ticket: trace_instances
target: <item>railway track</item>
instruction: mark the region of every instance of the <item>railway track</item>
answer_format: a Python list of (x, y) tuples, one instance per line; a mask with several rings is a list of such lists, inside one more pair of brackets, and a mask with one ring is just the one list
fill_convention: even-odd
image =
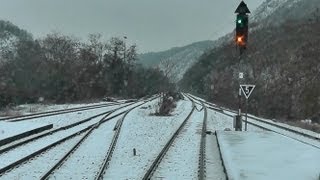
[(113, 106), (123, 104), (121, 103), (110, 103), (106, 104), (102, 104), (86, 106), (74, 108), (65, 109), (50, 111), (43, 112), (30, 114), (26, 115), (17, 116), (2, 118), (0, 118), (0, 121), (7, 121), (14, 122), (28, 120), (32, 119), (45, 117), (58, 115), (70, 113), (76, 112), (89, 110), (101, 108)]
[[(94, 133), (100, 130), (100, 137), (108, 129), (100, 127), (107, 121), (114, 120), (119, 115), (123, 115), (118, 122), (117, 125), (116, 131), (115, 131), (111, 142), (106, 143), (111, 144), (105, 158), (100, 157), (105, 153), (100, 153), (99, 159), (104, 159), (102, 165), (98, 166), (92, 167), (92, 169), (100, 169), (96, 172), (95, 170), (91, 170), (93, 174), (89, 178), (93, 177), (97, 172), (96, 178), (102, 178), (108, 163), (111, 159), (114, 148), (116, 145), (117, 140), (121, 130), (121, 126), (127, 114), (136, 108), (146, 103), (146, 102), (137, 105), (115, 116), (102, 120), (83, 138), (71, 149), (67, 153), (48, 171), (40, 179), (46, 179), (52, 176), (56, 178), (54, 175), (56, 171), (62, 172), (58, 177), (62, 174), (67, 174), (63, 172), (63, 166), (67, 167), (73, 162), (68, 163), (69, 158), (73, 161), (79, 162), (80, 161), (85, 161), (87, 166), (89, 162), (94, 163), (94, 162), (87, 158), (85, 159), (79, 159), (81, 155), (81, 151), (77, 150), (82, 143), (88, 143), (84, 148), (85, 151), (89, 144), (94, 145), (93, 143), (96, 143), (96, 140), (99, 139), (97, 135), (92, 135)], [(79, 163), (78, 169), (81, 171), (91, 171), (84, 168), (83, 169)], [(106, 139), (112, 135), (111, 134), (104, 135), (102, 139)], [(114, 125), (108, 127), (111, 133)], [(104, 152), (104, 148), (103, 148), (99, 151)], [(147, 102), (152, 100), (155, 98), (147, 100)], [(88, 138), (91, 134), (92, 138)], [(99, 154), (98, 151), (94, 153)], [(101, 168), (95, 168), (99, 166)], [(77, 153), (78, 152), (78, 155), (74, 155)], [(65, 176), (61, 178), (66, 178)], [(88, 157), (90, 156), (85, 156)], [(71, 177), (66, 177), (69, 178)]]
[[(206, 103), (188, 94), (183, 94), (186, 96), (190, 99), (192, 99), (196, 104), (203, 105), (204, 109), (204, 117), (202, 133), (201, 138), (200, 152), (199, 159), (199, 165), (198, 178), (199, 180), (203, 180), (207, 178), (218, 179), (228, 179), (228, 175), (227, 175), (221, 152), (217, 138), (215, 133), (211, 136), (207, 137), (209, 138), (209, 142), (206, 142), (206, 137), (208, 122), (207, 118), (208, 114), (208, 109), (214, 110), (215, 111), (222, 112), (221, 109), (215, 106), (215, 104), (213, 108), (211, 103)], [(206, 158), (206, 150), (208, 150), (211, 154), (212, 155)], [(211, 133), (215, 131), (213, 126), (209, 127), (209, 130), (213, 131), (209, 133)], [(208, 168), (210, 172), (208, 176), (207, 174), (207, 170)], [(206, 162), (206, 159), (210, 160), (208, 161), (210, 162)], [(209, 147), (206, 147), (208, 143)], [(208, 167), (205, 166), (208, 165)]]
[(115, 129), (115, 134), (114, 134), (112, 139), (111, 144), (103, 161), (98, 172), (98, 173), (95, 178), (97, 180), (103, 179), (104, 174), (105, 174), (110, 162), (114, 151), (119, 137), (123, 122), (125, 118), (132, 109), (128, 111), (127, 111), (124, 115), (117, 123)]
[(196, 107), (193, 101), (192, 107), (193, 106), (191, 111), (179, 127), (171, 137), (157, 156), (151, 165), (147, 170), (142, 179), (144, 180), (148, 180), (151, 179), (151, 178), (159, 165), (161, 161), (164, 157), (166, 153), (167, 153), (169, 149), (172, 145), (175, 140), (181, 132), (185, 126), (187, 122), (190, 118), (194, 111), (195, 111)]
[[(45, 134), (40, 137), (30, 138), (28, 141), (7, 149), (3, 150), (0, 155), (0, 159), (4, 160), (9, 159), (11, 160), (7, 161), (1, 161), (0, 166), (0, 178), (4, 177), (14, 170), (15, 171), (19, 169), (27, 164), (37, 162), (33, 160), (39, 159), (41, 160), (44, 155), (51, 154), (49, 153), (45, 153), (51, 151), (55, 152), (54, 149), (58, 149), (58, 146), (62, 147), (62, 144), (66, 144), (66, 142), (76, 142), (71, 149), (60, 158), (58, 162), (55, 162), (53, 166), (45, 173), (41, 173), (41, 179), (46, 179), (53, 172), (65, 162), (70, 156), (90, 135), (95, 129), (99, 128), (100, 125), (128, 112), (134, 108), (146, 103), (142, 101), (136, 103), (139, 104), (133, 107), (132, 106), (129, 110), (125, 110), (114, 115), (111, 114), (116, 111), (122, 109), (128, 106), (122, 107), (95, 116), (95, 118), (101, 117), (100, 119), (88, 124), (88, 120), (82, 124), (72, 125), (77, 128), (59, 129), (59, 132), (53, 132)], [(56, 135), (51, 138), (52, 134), (56, 134), (61, 132), (59, 136)], [(50, 139), (52, 140), (43, 144), (43, 141), (49, 140)], [(26, 150), (32, 153), (25, 155)], [(36, 143), (34, 142), (38, 142), (38, 147)], [(68, 133), (64, 132), (68, 131)], [(53, 159), (56, 160), (57, 158)]]
[[(309, 134), (292, 129), (288, 127), (264, 120), (249, 115), (247, 123), (252, 126), (265, 130), (271, 131), (276, 133), (287, 137), (298, 141), (300, 142), (314, 147), (320, 149), (320, 141), (319, 137), (316, 137)], [(229, 113), (225, 113), (227, 112), (236, 113), (236, 112), (225, 108), (219, 107), (220, 110), (217, 110), (214, 108), (207, 107), (210, 109), (214, 110), (227, 116), (231, 118), (234, 116)], [(200, 101), (204, 103), (206, 102)]]
[(198, 169), (199, 167), (198, 175), (198, 179), (200, 180), (204, 180), (206, 176), (206, 140), (207, 122), (207, 108), (203, 103), (204, 115), (202, 129), (201, 133), (200, 148), (199, 153), (200, 151), (199, 158), (199, 164)]
[(107, 115), (116, 111), (122, 108), (125, 108), (133, 104), (131, 103), (124, 106), (119, 107), (111, 110), (108, 110), (106, 111), (90, 117), (62, 126), (61, 127), (50, 130), (43, 133), (32, 135), (29, 136), (25, 138), (21, 139), (8, 143), (4, 144), (0, 146), (0, 155), (3, 153), (20, 146), (35, 140), (41, 138), (46, 137), (46, 136), (61, 132), (74, 127), (78, 126), (82, 124), (86, 124), (91, 123), (91, 122), (96, 120), (96, 118), (103, 116), (107, 114)]

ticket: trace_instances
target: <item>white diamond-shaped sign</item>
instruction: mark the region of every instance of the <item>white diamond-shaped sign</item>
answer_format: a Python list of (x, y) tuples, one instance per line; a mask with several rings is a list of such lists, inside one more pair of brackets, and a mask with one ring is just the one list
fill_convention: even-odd
[(246, 84), (248, 85), (240, 85), (240, 87), (243, 93), (247, 99), (249, 98), (255, 87), (255, 85), (250, 85)]

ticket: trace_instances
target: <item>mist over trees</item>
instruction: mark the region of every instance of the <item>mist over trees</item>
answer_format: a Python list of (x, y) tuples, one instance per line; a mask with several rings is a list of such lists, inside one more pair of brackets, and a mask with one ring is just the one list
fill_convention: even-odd
[(60, 33), (52, 33), (41, 39), (33, 39), (32, 35), (12, 24), (10, 22), (0, 21), (0, 75), (1, 79), (0, 88), (0, 103), (1, 107), (11, 104), (29, 103), (36, 102), (41, 98), (48, 102), (62, 103), (95, 98), (100, 98), (106, 96), (115, 96), (131, 98), (139, 97), (160, 92), (162, 87), (167, 87), (166, 91), (174, 87), (159, 69), (146, 69), (137, 64), (137, 49), (136, 45), (128, 45), (123, 38), (114, 37), (104, 42), (100, 34), (89, 34), (87, 42), (82, 42), (76, 38), (64, 35)]

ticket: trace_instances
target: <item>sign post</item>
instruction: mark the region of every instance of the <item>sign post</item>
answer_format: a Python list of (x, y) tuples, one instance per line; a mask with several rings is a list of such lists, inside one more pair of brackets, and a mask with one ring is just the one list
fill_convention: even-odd
[(242, 91), (246, 98), (245, 107), (246, 110), (245, 115), (245, 131), (247, 131), (247, 116), (248, 106), (247, 108), (248, 104), (248, 99), (253, 91), (255, 87), (255, 85), (240, 85), (240, 87)]

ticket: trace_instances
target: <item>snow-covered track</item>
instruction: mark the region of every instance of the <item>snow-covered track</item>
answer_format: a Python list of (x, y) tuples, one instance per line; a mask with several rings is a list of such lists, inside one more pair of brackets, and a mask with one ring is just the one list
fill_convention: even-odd
[[(271, 131), (276, 133), (298, 141), (300, 142), (314, 147), (320, 149), (320, 137), (313, 136), (302, 131), (298, 131), (292, 128), (272, 122), (255, 117), (251, 115), (248, 115), (248, 119), (247, 123), (250, 125), (254, 126), (261, 129)], [(233, 114), (237, 113), (235, 111), (220, 107), (222, 109), (220, 110), (216, 110), (209, 107), (207, 108), (214, 110), (227, 116), (231, 118), (233, 118)], [(206, 104), (204, 100), (197, 98), (197, 100)], [(186, 95), (193, 98), (195, 97), (189, 94), (184, 94)]]
[(112, 110), (109, 110), (96, 115), (90, 117), (61, 127), (54, 129), (48, 131), (38, 135), (32, 136), (29, 138), (24, 138), (22, 141), (18, 140), (17, 142), (13, 142), (8, 145), (4, 146), (0, 146), (0, 155), (5, 152), (30, 142), (43, 137), (54, 134), (55, 133), (69, 129), (74, 127), (88, 122), (94, 119), (104, 115), (108, 115), (115, 111), (128, 106), (132, 105), (132, 103), (119, 107)]
[[(202, 103), (199, 99), (193, 97), (188, 94), (182, 94), (185, 96), (191, 101), (194, 103), (202, 106), (204, 111), (204, 115), (202, 127), (201, 134), (200, 146), (199, 155), (198, 175), (198, 179), (200, 180), (204, 180), (205, 179), (206, 171), (206, 161), (205, 163), (206, 155), (206, 140), (207, 122), (207, 107), (203, 101)], [(201, 102), (197, 102), (197, 101), (199, 101)]]
[(206, 167), (205, 168), (206, 164), (205, 160), (206, 158), (206, 140), (207, 122), (207, 107), (203, 104), (204, 111), (204, 115), (202, 129), (201, 133), (200, 148), (199, 163), (199, 167), (198, 178), (199, 180), (203, 180), (205, 179)]
[[(129, 106), (130, 105), (126, 105), (97, 115), (93, 117), (95, 118), (103, 116), (100, 120), (92, 123), (88, 121), (94, 118), (87, 119), (85, 124), (84, 122), (80, 123), (73, 124), (66, 127), (59, 128), (53, 131), (43, 134), (39, 136), (33, 137), (27, 140), (6, 148), (1, 150), (0, 157), (0, 175), (14, 168), (35, 157), (40, 155), (46, 151), (83, 132), (89, 130), (89, 129), (109, 120), (121, 115), (125, 113), (126, 111), (117, 114), (107, 118), (110, 114), (122, 108)], [(25, 146), (30, 147), (30, 154), (26, 155), (23, 151), (26, 151)]]
[[(64, 172), (63, 168), (68, 168), (68, 165), (64, 165), (70, 162), (67, 160), (78, 161), (79, 156), (74, 156), (74, 153), (82, 154), (80, 152), (76, 152), (81, 145), (81, 144), (88, 143), (96, 142), (95, 139), (95, 135), (97, 134), (94, 135), (98, 129), (103, 131), (106, 129), (101, 129), (102, 124), (112, 120), (114, 121), (117, 116), (123, 115), (123, 116), (120, 120), (120, 122), (124, 120), (125, 116), (131, 111), (137, 107), (138, 107), (144, 104), (149, 101), (153, 100), (154, 98), (143, 102), (129, 109), (117, 114), (110, 117), (104, 118), (96, 124), (87, 132), (85, 136), (78, 141), (78, 143), (73, 146), (67, 153), (42, 176), (41, 179), (47, 179), (53, 177), (55, 177), (55, 174), (57, 170), (61, 172)], [(112, 153), (116, 144), (117, 136), (118, 138), (120, 131), (121, 127), (121, 123), (116, 126), (117, 128), (115, 133), (106, 157), (108, 161), (104, 161), (103, 165), (99, 167), (93, 168), (99, 170), (100, 168), (100, 172), (103, 172), (105, 167), (105, 162), (109, 162), (112, 156)], [(89, 177), (93, 177), (97, 174), (90, 174)], [(104, 151), (104, 149), (100, 149), (96, 151)], [(99, 154), (103, 154), (105, 153), (101, 153)], [(101, 158), (102, 162), (103, 158)], [(105, 138), (107, 137), (106, 135)], [(103, 175), (102, 173), (100, 174)]]
[(193, 106), (191, 111), (179, 127), (169, 140), (161, 151), (151, 165), (146, 172), (142, 179), (144, 180), (148, 180), (151, 179), (152, 176), (154, 172), (155, 172), (161, 161), (169, 149), (171, 145), (172, 145), (174, 141), (180, 133), (184, 127), (187, 122), (188, 121), (195, 110), (196, 108), (196, 104), (195, 106), (194, 101), (192, 106)]
[[(41, 178), (41, 180), (47, 179), (51, 173), (63, 163), (71, 154), (72, 153), (75, 151), (92, 132), (96, 127), (92, 126), (94, 127), (91, 127), (81, 139), (66, 153), (57, 163), (44, 174)], [(96, 124), (95, 126), (97, 126)]]
[(45, 117), (58, 115), (83, 111), (95, 109), (107, 107), (118, 105), (122, 104), (120, 103), (109, 103), (107, 104), (103, 104), (86, 106), (74, 108), (65, 109), (50, 111), (43, 112), (30, 114), (26, 115), (16, 116), (12, 117), (0, 118), (0, 121), (7, 121), (14, 122), (28, 120), (32, 119)]
[(117, 123), (115, 129), (115, 133), (112, 139), (111, 144), (101, 166), (100, 167), (99, 171), (95, 179), (100, 180), (98, 179), (103, 179), (104, 174), (105, 174), (112, 157), (114, 151), (119, 137), (123, 122), (125, 118), (129, 113), (129, 112), (133, 110), (135, 108), (131, 108), (133, 109), (128, 110), (123, 116)]
[(27, 161), (30, 160), (38, 155), (39, 155), (44, 152), (55, 146), (56, 146), (78, 135), (79, 135), (93, 127), (91, 126), (88, 127), (72, 134), (57, 141), (48, 145), (48, 146), (43, 147), (40, 149), (36, 151), (31, 153), (32, 154), (26, 155), (26, 156), (15, 161), (5, 166), (0, 169), (0, 178), (5, 173), (9, 173), (9, 171), (21, 164), (22, 164)]
[[(313, 136), (297, 131), (294, 130), (288, 127), (283, 126), (268, 122), (268, 121), (261, 120), (257, 118), (250, 116), (249, 115), (247, 123), (249, 123), (248, 124), (264, 130), (271, 131), (273, 132), (287, 137), (298, 141), (305, 144), (312, 146), (318, 149), (320, 149), (320, 143), (319, 139)], [(221, 113), (232, 118), (234, 117), (230, 114), (223, 112), (219, 112)], [(243, 121), (244, 123), (246, 122), (244, 121)]]

